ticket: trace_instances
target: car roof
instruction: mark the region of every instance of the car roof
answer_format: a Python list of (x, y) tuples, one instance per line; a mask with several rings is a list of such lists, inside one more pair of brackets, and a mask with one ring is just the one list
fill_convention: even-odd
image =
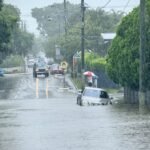
[(90, 87), (85, 87), (85, 89), (90, 89), (102, 91), (107, 91), (101, 88), (91, 87)]

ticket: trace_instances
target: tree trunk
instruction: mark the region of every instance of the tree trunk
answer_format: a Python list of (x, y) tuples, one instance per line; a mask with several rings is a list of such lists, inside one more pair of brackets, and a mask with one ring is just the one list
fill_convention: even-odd
[(138, 92), (138, 91), (133, 90), (129, 87), (124, 87), (124, 97), (125, 103), (132, 104), (138, 104), (139, 103)]
[(147, 105), (150, 105), (150, 91), (148, 89), (145, 94), (145, 100)]

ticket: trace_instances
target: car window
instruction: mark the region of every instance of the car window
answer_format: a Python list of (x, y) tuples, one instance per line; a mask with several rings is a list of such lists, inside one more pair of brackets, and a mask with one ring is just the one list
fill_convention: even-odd
[(46, 63), (42, 61), (43, 62), (40, 62), (36, 65), (39, 67), (45, 67)]
[(106, 91), (101, 91), (100, 94), (100, 98), (109, 98), (109, 97)]
[(95, 89), (85, 89), (83, 93), (83, 96), (95, 97), (99, 97), (100, 93), (100, 91)]

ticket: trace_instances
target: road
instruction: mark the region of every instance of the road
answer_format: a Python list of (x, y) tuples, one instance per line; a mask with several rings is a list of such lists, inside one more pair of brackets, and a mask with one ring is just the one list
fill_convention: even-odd
[(138, 107), (133, 105), (128, 105), (120, 103), (106, 106), (89, 106), (81, 107), (76, 104), (76, 94), (71, 91), (63, 90), (63, 81), (52, 76), (46, 79), (41, 77), (37, 79), (33, 79), (31, 74), (27, 74), (25, 75), (11, 75), (4, 78), (0, 78), (0, 146), (0, 150), (150, 150), (150, 145), (149, 141), (150, 137), (150, 115), (148, 111), (140, 111)]

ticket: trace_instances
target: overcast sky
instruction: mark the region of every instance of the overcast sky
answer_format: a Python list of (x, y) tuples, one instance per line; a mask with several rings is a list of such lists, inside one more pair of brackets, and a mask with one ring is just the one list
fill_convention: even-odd
[[(36, 32), (36, 22), (31, 16), (31, 9), (37, 7), (39, 8), (42, 7), (50, 5), (54, 3), (61, 3), (65, 0), (4, 0), (4, 3), (7, 3), (12, 4), (19, 8), (21, 10), (22, 16), (22, 20), (26, 22), (28, 30), (31, 32)], [(140, 0), (84, 0), (87, 5), (91, 8), (103, 7), (104, 6), (108, 3), (108, 4), (105, 8), (105, 10), (112, 10), (110, 9), (118, 10), (127, 11), (127, 12), (132, 10), (132, 9), (138, 5)], [(80, 4), (81, 2), (81, 0), (69, 0), (69, 2), (76, 4)]]

